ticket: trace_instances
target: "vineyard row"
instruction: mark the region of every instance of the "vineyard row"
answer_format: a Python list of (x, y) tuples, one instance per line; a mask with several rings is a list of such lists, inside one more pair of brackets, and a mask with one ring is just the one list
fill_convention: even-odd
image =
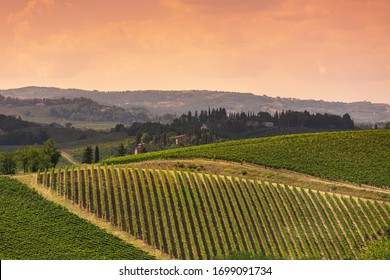
[(38, 173), (38, 183), (43, 185), (82, 208), (109, 222), (160, 250), (178, 259), (210, 259), (216, 256), (227, 255), (233, 252), (247, 252), (285, 259), (295, 259), (310, 258), (333, 259), (356, 258), (358, 250), (370, 242), (379, 238), (390, 224), (390, 209), (387, 204), (340, 196), (256, 181), (210, 174), (174, 170), (146, 169), (124, 166), (80, 166), (65, 170), (57, 169)]

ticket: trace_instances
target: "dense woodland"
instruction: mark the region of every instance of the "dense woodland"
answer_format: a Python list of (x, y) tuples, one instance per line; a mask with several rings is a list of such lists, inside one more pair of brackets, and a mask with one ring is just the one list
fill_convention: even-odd
[(355, 128), (354, 122), (348, 114), (341, 116), (330, 114), (311, 114), (307, 111), (299, 112), (290, 110), (286, 111), (276, 112), (272, 115), (267, 112), (254, 112), (228, 113), (225, 108), (212, 109), (196, 111), (194, 113), (190, 111), (173, 120), (171, 124), (165, 124), (154, 122), (141, 123), (135, 122), (129, 128), (122, 125), (117, 125), (112, 131), (127, 131), (129, 135), (136, 136), (136, 143), (143, 143), (143, 152), (165, 149), (176, 145), (175, 140), (176, 135), (188, 135), (185, 139), (178, 144), (182, 146), (206, 144), (226, 140), (248, 138), (248, 136), (256, 137), (263, 136), (269, 136), (283, 133), (293, 133), (313, 131), (336, 130), (350, 130)]

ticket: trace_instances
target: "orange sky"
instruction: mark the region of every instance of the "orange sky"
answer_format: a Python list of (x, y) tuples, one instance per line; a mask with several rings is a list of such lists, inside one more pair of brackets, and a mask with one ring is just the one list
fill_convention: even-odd
[(105, 90), (160, 89), (201, 89), (249, 92), (274, 96), (341, 101), (369, 101), (390, 103), (390, 0), (384, 0), (211, 0), (0, 0), (0, 88), (6, 89), (32, 85)]

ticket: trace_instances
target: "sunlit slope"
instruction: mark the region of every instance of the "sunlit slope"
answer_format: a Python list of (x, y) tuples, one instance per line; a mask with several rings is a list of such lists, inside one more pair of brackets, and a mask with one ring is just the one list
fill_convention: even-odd
[(234, 141), (156, 152), (109, 159), (104, 162), (109, 163), (126, 163), (152, 159), (181, 158), (197, 158), (220, 159), (238, 162), (243, 161), (276, 168), (284, 168), (331, 180), (343, 180), (362, 184), (366, 184), (383, 187), (390, 187), (390, 130), (371, 130), (369, 131), (361, 131), (303, 134)]
[(71, 213), (65, 209), (45, 199), (37, 193), (18, 181), (7, 177), (0, 177), (0, 259), (23, 259), (27, 260), (36, 259), (50, 259), (54, 260), (85, 259), (150, 259), (154, 257), (128, 244), (99, 228)]
[(388, 204), (296, 188), (233, 177), (168, 170), (143, 169), (125, 166), (85, 166), (66, 170), (54, 170), (38, 175), (38, 183), (78, 205), (85, 210), (135, 236), (165, 253), (179, 259), (209, 259), (219, 256), (229, 255), (233, 252), (245, 252), (270, 258), (287, 259), (353, 259), (358, 258), (362, 249), (383, 236), (390, 223), (390, 208)]

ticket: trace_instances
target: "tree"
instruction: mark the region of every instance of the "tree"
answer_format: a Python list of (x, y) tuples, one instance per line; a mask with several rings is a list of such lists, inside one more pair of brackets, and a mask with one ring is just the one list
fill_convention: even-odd
[(15, 153), (17, 154), (16, 155), (18, 160), (21, 164), (23, 168), (24, 173), (29, 172), (35, 172), (39, 170), (48, 169), (49, 167), (53, 167), (53, 163), (51, 162), (51, 158), (50, 154), (44, 152), (44, 151), (43, 147), (33, 146), (27, 146)]
[(0, 156), (0, 174), (15, 174), (17, 165), (16, 162), (14, 155), (14, 153), (8, 152), (4, 153), (3, 152)]
[(17, 154), (18, 161), (20, 162), (23, 168), (23, 172), (26, 173), (28, 172), (29, 168), (30, 159), (27, 152), (27, 147), (24, 147), (24, 149), (18, 151)]
[(135, 144), (141, 143), (141, 133), (138, 131), (137, 130), (136, 137)]
[(146, 144), (150, 142), (151, 140), (151, 138), (149, 134), (147, 133), (143, 133), (141, 139), (141, 143), (146, 143)]
[(274, 126), (277, 127), (279, 126), (279, 115), (277, 111), (276, 111), (274, 115)]
[(97, 163), (100, 161), (100, 154), (98, 146), (96, 144), (95, 149), (95, 153), (94, 162)]
[(93, 151), (91, 147), (89, 146), (87, 146), (83, 153), (82, 162), (83, 163), (90, 164), (92, 163)]
[(48, 167), (55, 167), (58, 162), (60, 157), (61, 157), (61, 152), (57, 149), (54, 146), (55, 143), (53, 139), (51, 138), (50, 138), (43, 144), (42, 148), (42, 152), (50, 157), (50, 166)]
[(343, 125), (344, 123), (344, 128), (350, 129), (349, 128), (353, 129), (354, 127), (354, 123), (351, 118), (349, 114), (344, 114), (342, 117)]
[(49, 167), (53, 167), (51, 161), (50, 155), (46, 154), (40, 148), (33, 146), (29, 146), (31, 147), (28, 152), (30, 152), (28, 154), (30, 161), (29, 168), (29, 172), (36, 172), (40, 170), (48, 169)]
[(126, 155), (127, 151), (124, 145), (122, 144), (124, 143), (120, 143), (120, 144), (117, 150), (117, 154), (118, 156), (122, 156)]

